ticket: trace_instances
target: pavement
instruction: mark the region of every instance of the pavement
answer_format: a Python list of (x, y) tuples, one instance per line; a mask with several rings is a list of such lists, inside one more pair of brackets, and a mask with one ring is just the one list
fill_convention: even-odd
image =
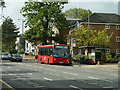
[[(78, 67), (90, 69), (100, 70), (101, 72), (101, 70), (104, 71), (117, 72), (119, 71), (120, 66), (120, 62), (116, 63), (105, 63), (101, 65), (96, 65), (98, 64), (94, 65), (90, 65), (77, 63), (73, 62), (72, 65), (74, 67)], [(37, 59), (23, 59), (23, 62), (38, 63)]]

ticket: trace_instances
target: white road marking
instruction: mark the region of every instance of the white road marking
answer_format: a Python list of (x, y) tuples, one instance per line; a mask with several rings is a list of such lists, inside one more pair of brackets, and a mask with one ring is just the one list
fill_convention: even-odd
[(19, 71), (21, 70), (17, 69), (15, 70)]
[(49, 81), (53, 81), (54, 80), (44, 77), (44, 79)]
[(40, 88), (44, 87), (46, 86), (37, 86)]
[(87, 78), (93, 79), (97, 79), (97, 80), (101, 78), (89, 77)]
[(34, 84), (32, 82), (28, 82), (28, 84)]
[(43, 67), (33, 66), (37, 68), (41, 68)]
[(22, 77), (20, 76), (15, 76), (18, 77)]
[(40, 71), (38, 70), (33, 70), (36, 71)]
[(75, 80), (75, 78), (65, 78), (71, 80)]
[(70, 86), (70, 87), (75, 88), (79, 89), (78, 88), (78, 87), (71, 85)]
[(21, 78), (17, 78), (17, 80), (26, 80), (26, 78), (25, 78), (19, 77)]
[(32, 73), (27, 73), (30, 75), (32, 75)]
[(15, 75), (17, 74), (10, 73), (7, 75)]
[(74, 68), (66, 67), (66, 69), (72, 69)]
[(114, 88), (111, 86), (104, 86), (106, 87), (102, 87), (105, 88)]
[(68, 72), (64, 72), (62, 73), (69, 74)]
[(118, 78), (118, 75), (111, 74), (111, 76), (117, 76)]
[(73, 73), (63, 72), (63, 73), (71, 75), (70, 74), (72, 75), (79, 76), (78, 74)]
[(16, 74), (19, 75), (26, 75), (26, 73), (18, 73), (20, 74)]
[(71, 75), (80, 76), (78, 74), (70, 73)]
[(102, 81), (112, 82), (114, 82), (109, 80), (104, 80)]
[(90, 84), (99, 84), (97, 83), (87, 83)]
[(56, 74), (50, 73), (47, 74), (55, 75)]

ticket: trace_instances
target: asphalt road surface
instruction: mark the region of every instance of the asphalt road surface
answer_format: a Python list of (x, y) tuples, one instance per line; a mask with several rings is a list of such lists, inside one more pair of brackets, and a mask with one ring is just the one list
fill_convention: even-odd
[(89, 90), (108, 90), (113, 90), (113, 88), (118, 88), (118, 72), (113, 72), (101, 71), (90, 69), (85, 68), (68, 66), (58, 65), (39, 64), (35, 63), (23, 62), (11, 62), (8, 60), (2, 60), (2, 62), (0, 62), (0, 68), (2, 68), (0, 71), (0, 76), (2, 76), (1, 80), (0, 78), (0, 83), (2, 83), (2, 87), (3, 89), (8, 88), (12, 89), (12, 90), (20, 88), (23, 89), (33, 89), (37, 88), (42, 89), (51, 89), (49, 88), (56, 89), (71, 89)]

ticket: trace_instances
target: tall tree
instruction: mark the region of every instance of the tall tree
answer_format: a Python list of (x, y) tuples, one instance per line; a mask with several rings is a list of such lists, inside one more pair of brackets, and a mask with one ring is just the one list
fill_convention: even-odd
[(18, 29), (15, 24), (14, 24), (12, 19), (9, 17), (8, 17), (3, 21), (2, 28), (2, 50), (7, 51), (11, 52), (9, 51), (13, 48), (15, 48), (15, 43), (17, 35), (19, 32), (17, 31)]
[[(88, 15), (88, 10), (87, 10), (80, 8), (75, 8), (65, 11), (66, 17), (69, 18), (76, 18), (83, 19), (87, 17)], [(90, 16), (92, 14), (91, 10), (90, 12)]]
[(25, 19), (26, 23), (26, 27), (27, 25), (30, 29), (29, 30), (25, 32), (24, 38), (28, 40), (29, 42), (37, 44), (36, 43), (39, 41), (44, 44), (48, 44), (51, 40), (52, 33), (53, 33), (51, 29), (52, 29), (52, 23), (54, 23), (57, 27), (59, 29), (63, 27), (67, 27), (67, 23), (68, 24), (64, 14), (62, 12), (63, 5), (66, 3), (62, 2), (35, 2), (31, 1), (33, 2), (25, 2), (25, 6), (23, 7), (22, 7), (21, 11), (22, 15), (27, 19)]
[[(93, 28), (95, 27), (91, 27), (89, 30), (89, 34), (88, 31), (88, 29), (86, 25), (83, 26), (83, 25), (79, 28), (81, 29), (75, 28), (74, 31), (74, 35), (73, 35), (76, 39), (76, 44), (78, 47), (81, 46), (88, 46), (89, 43), (89, 46), (94, 46), (103, 48), (104, 47), (109, 47), (110, 43), (109, 45), (110, 39), (111, 38), (113, 33), (112, 33), (109, 35), (107, 35), (106, 30), (107, 29), (100, 30), (102, 31), (98, 30), (94, 30)], [(109, 37), (109, 40), (108, 38)]]

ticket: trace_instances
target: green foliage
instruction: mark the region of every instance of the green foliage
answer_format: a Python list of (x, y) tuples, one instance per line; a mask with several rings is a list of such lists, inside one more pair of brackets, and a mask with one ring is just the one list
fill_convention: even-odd
[(102, 62), (105, 63), (118, 63), (119, 60), (115, 58), (111, 59), (103, 59)]
[(83, 55), (75, 55), (75, 59), (78, 60), (80, 60), (81, 57), (84, 57), (84, 59), (88, 59), (90, 57)]
[(31, 56), (33, 56), (33, 53), (31, 52), (28, 54)]
[(18, 54), (24, 54), (26, 52), (22, 51), (19, 51)]
[(106, 57), (106, 59), (112, 59), (112, 55), (111, 54), (107, 54)]
[(38, 59), (38, 55), (35, 55), (35, 59)]
[[(81, 28), (80, 29), (76, 28), (74, 30), (74, 35), (73, 35), (76, 39), (76, 44), (78, 47), (81, 46), (89, 46), (87, 45), (91, 46), (104, 47), (108, 47), (110, 44), (109, 45), (110, 39), (107, 38), (108, 36), (107, 34), (105, 29), (101, 31), (94, 30), (92, 26), (91, 28), (90, 26), (89, 33), (88, 35), (88, 30), (87, 25), (83, 25), (79, 27)], [(111, 39), (112, 34), (110, 35), (109, 36)]]
[(11, 49), (10, 54), (17, 53), (18, 51), (14, 49)]
[(4, 0), (2, 1), (0, 1), (0, 7), (6, 8), (4, 7), (6, 7), (5, 4)]
[(112, 53), (111, 54), (107, 54), (105, 58), (102, 59), (102, 62), (105, 63), (118, 63), (118, 62), (120, 59), (120, 58), (117, 58), (117, 54), (115, 57), (114, 55), (116, 54)]
[(12, 19), (9, 17), (8, 17), (3, 21), (2, 28), (2, 49), (5, 51), (9, 51), (10, 53), (11, 48), (15, 47), (15, 43), (17, 35), (19, 32), (17, 31), (18, 29), (15, 24), (14, 24)]
[(25, 4), (23, 8), (22, 6), (21, 12), (22, 14), (26, 19), (25, 18), (26, 24), (24, 24), (30, 28), (28, 31), (26, 31), (23, 37), (28, 40), (28, 41), (37, 45), (38, 42), (40, 42), (44, 44), (49, 44), (47, 43), (51, 41), (52, 31), (52, 25), (50, 24), (54, 23), (57, 27), (59, 29), (63, 27), (64, 25), (64, 27), (68, 27), (67, 21), (64, 14), (62, 12), (63, 7), (62, 5), (66, 4), (63, 2), (37, 2), (31, 1), (33, 2), (25, 2)]
[[(72, 8), (74, 9), (67, 10), (65, 13), (67, 18), (74, 18), (85, 19), (88, 15), (88, 10), (87, 10), (80, 8), (76, 9), (78, 8)], [(91, 16), (92, 13), (91, 10), (90, 12), (89, 10)]]
[(61, 33), (59, 34), (60, 35), (56, 34), (55, 39), (54, 39), (56, 43), (62, 44), (66, 44), (66, 40), (65, 42), (63, 35)]
[(113, 59), (116, 55), (116, 53), (114, 52), (109, 53), (111, 54), (111, 55)]

